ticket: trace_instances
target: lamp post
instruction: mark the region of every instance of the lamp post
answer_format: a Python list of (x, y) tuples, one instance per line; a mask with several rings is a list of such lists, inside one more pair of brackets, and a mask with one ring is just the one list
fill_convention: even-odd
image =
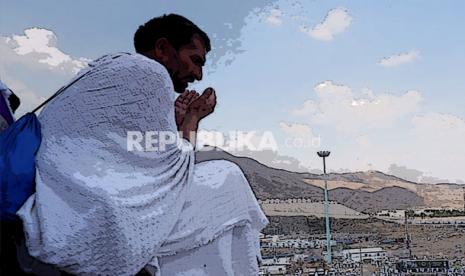
[(323, 158), (323, 162), (324, 182), (325, 183), (324, 190), (324, 212), (325, 216), (326, 236), (327, 249), (326, 252), (326, 262), (330, 265), (332, 261), (331, 244), (331, 238), (329, 220), (329, 210), (328, 193), (328, 189), (327, 182), (328, 176), (326, 173), (326, 167), (325, 158), (329, 156), (330, 155), (330, 151), (321, 151), (317, 152), (318, 156)]

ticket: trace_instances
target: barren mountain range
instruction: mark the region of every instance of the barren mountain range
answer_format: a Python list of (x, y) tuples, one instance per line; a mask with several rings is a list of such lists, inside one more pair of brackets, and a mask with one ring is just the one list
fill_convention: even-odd
[[(365, 172), (343, 173), (332, 173), (328, 175), (329, 199), (337, 202), (355, 210), (366, 213), (373, 213), (384, 209), (431, 208), (464, 208), (463, 194), (465, 185), (445, 183), (437, 184), (427, 184), (411, 182), (400, 178), (377, 171), (369, 171)], [(251, 158), (235, 156), (219, 149), (207, 151), (200, 151), (196, 153), (196, 162), (222, 159), (234, 162), (241, 168), (249, 181), (254, 192), (259, 199), (274, 199), (307, 198), (317, 201), (323, 200), (323, 175), (307, 173), (299, 173), (268, 167)]]

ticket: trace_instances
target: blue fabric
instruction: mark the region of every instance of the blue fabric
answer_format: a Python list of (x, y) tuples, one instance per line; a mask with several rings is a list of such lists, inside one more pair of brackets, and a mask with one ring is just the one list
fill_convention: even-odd
[(35, 192), (35, 156), (39, 148), (41, 141), (41, 137), (40, 124), (35, 114), (28, 113), (15, 122), (9, 127), (0, 133), (0, 216), (2, 221), (8, 220), (12, 221), (17, 219), (16, 213), (26, 200), (30, 196)]

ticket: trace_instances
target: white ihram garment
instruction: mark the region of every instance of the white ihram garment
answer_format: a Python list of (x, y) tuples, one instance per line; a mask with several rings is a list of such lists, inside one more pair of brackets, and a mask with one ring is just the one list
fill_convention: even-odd
[(163, 275), (257, 275), (257, 257), (259, 257), (258, 234), (267, 222), (243, 174), (237, 166), (227, 161), (209, 161), (194, 165), (194, 154), (189, 142), (178, 137), (178, 144), (167, 145), (165, 151), (127, 151), (127, 131), (177, 131), (174, 116), (174, 95), (172, 83), (166, 69), (157, 62), (137, 54), (117, 54), (103, 57), (95, 61), (75, 78), (75, 82), (46, 106), (39, 116), (42, 127), (42, 143), (37, 155), (36, 193), (30, 197), (18, 212), (23, 222), (28, 250), (33, 257), (69, 273), (84, 275), (133, 275), (145, 267), (152, 272)]

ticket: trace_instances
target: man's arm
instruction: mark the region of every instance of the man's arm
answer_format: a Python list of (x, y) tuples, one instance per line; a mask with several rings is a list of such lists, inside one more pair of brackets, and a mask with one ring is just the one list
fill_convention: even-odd
[(196, 134), (198, 127), (199, 121), (200, 121), (197, 117), (193, 116), (190, 116), (185, 118), (183, 122), (179, 128), (179, 130), (181, 133), (182, 138), (183, 138), (189, 141), (193, 146), (195, 149), (196, 141)]

